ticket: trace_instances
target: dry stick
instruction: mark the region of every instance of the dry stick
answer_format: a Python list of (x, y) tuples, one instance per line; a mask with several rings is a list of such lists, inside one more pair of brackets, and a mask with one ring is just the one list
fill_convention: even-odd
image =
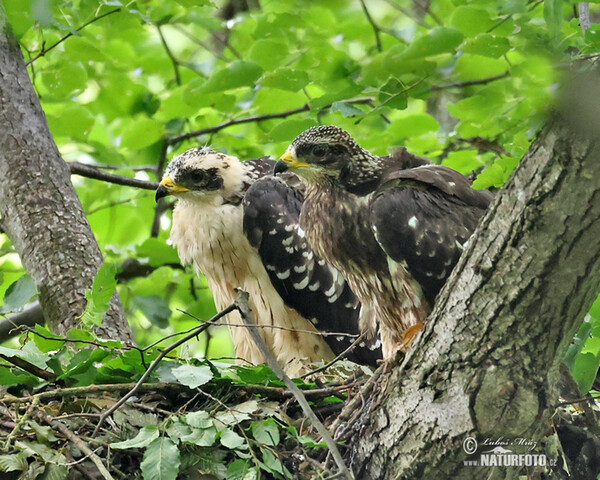
[[(157, 357), (150, 365), (146, 371), (132, 389), (113, 406), (101, 415), (98, 423), (91, 437), (95, 437), (104, 421), (115, 411), (119, 408), (132, 396), (136, 393), (151, 373), (158, 365), (159, 363), (168, 353), (184, 343), (198, 335), (211, 325), (208, 322), (201, 325), (189, 334), (174, 343), (161, 352)], [(217, 320), (238, 308), (236, 304), (234, 303), (215, 315), (209, 321), (213, 322)]]
[(290, 378), (286, 375), (269, 350), (249, 316), (248, 293), (237, 290), (237, 297), (234, 304), (248, 328), (250, 335), (269, 366), (279, 379), (284, 382), (286, 386), (294, 395), (306, 416), (308, 417), (326, 443), (337, 465), (340, 472), (348, 479), (354, 479), (353, 475), (346, 465), (334, 441), (327, 430), (317, 417), (311, 408), (306, 398), (302, 392)]
[(25, 65), (28, 66), (39, 58), (43, 56), (63, 42), (70, 37), (75, 33), (80, 31), (84, 28), (93, 23), (107, 16), (115, 13), (120, 11), (122, 9), (118, 8), (108, 12), (92, 19), (60, 39), (54, 44), (47, 49), (43, 49), (40, 53), (33, 58), (26, 62)]
[(94, 463), (102, 476), (106, 480), (115, 480), (103, 464), (101, 460), (88, 446), (84, 441), (72, 432), (69, 429), (66, 425), (61, 422), (54, 419), (43, 411), (40, 410), (35, 414), (42, 419), (49, 425), (58, 430)]
[(78, 162), (68, 162), (72, 174), (74, 174), (86, 177), (105, 181), (111, 183), (151, 190), (156, 190), (158, 187), (158, 182), (149, 181), (103, 172), (96, 167)]

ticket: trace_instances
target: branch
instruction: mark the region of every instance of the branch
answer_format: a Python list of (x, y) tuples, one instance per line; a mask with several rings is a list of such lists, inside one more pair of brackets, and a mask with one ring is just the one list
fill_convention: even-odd
[(362, 8), (369, 23), (370, 23), (375, 35), (376, 47), (378, 52), (382, 52), (382, 45), (380, 35), (380, 28), (376, 24), (370, 13), (367, 8), (364, 0), (360, 0)]
[(78, 162), (68, 162), (71, 173), (85, 177), (104, 181), (110, 183), (144, 189), (151, 190), (156, 190), (158, 187), (158, 182), (147, 181), (103, 172), (96, 167)]
[[(210, 323), (206, 323), (201, 325), (190, 333), (163, 350), (150, 365), (146, 371), (131, 390), (109, 409), (101, 415), (98, 423), (92, 435), (94, 437), (95, 437), (101, 426), (110, 415), (119, 408), (132, 396), (137, 392), (144, 382), (167, 354), (179, 346), (198, 335), (210, 326)], [(236, 304), (232, 304), (211, 318), (209, 322), (214, 322), (237, 308)]]
[(25, 371), (45, 380), (53, 383), (56, 382), (57, 378), (55, 374), (30, 363), (23, 359), (19, 357), (10, 357), (4, 354), (0, 354), (0, 358), (2, 358), (8, 362), (20, 368)]
[(31, 59), (26, 62), (25, 65), (28, 66), (34, 62), (39, 58), (46, 55), (50, 51), (66, 40), (73, 35), (89, 25), (105, 17), (120, 11), (121, 7), (116, 9), (108, 12), (94, 18), (84, 24), (73, 31), (69, 33), (60, 39), (55, 43), (46, 49), (47, 48), (43, 48), (41, 52), (37, 55)]
[(488, 83), (508, 77), (510, 75), (509, 71), (504, 72), (504, 73), (480, 79), (462, 81), (449, 83), (444, 85), (434, 85), (431, 87), (431, 91), (434, 91), (452, 88), (462, 88), (474, 85), (479, 85)]
[(589, 2), (580, 2), (578, 4), (579, 20), (580, 26), (582, 30), (583, 35), (585, 35), (587, 29), (591, 27), (590, 13), (589, 10)]
[(293, 394), (304, 412), (326, 443), (337, 465), (341, 475), (347, 479), (354, 479), (354, 477), (346, 465), (335, 442), (332, 438), (327, 430), (312, 410), (306, 398), (302, 392), (290, 378), (285, 373), (273, 356), (264, 342), (255, 325), (250, 318), (248, 302), (248, 293), (237, 290), (238, 296), (234, 305), (239, 312), (253, 340), (271, 369)]
[(36, 415), (45, 422), (56, 430), (60, 431), (70, 442), (89, 458), (90, 458), (95, 465), (102, 476), (106, 480), (114, 480), (111, 474), (106, 468), (99, 457), (95, 454), (83, 440), (72, 432), (63, 422), (56, 420), (42, 410), (37, 410)]
[[(201, 129), (166, 138), (167, 143), (171, 145), (187, 139), (206, 134), (214, 133), (231, 126), (247, 123), (256, 122), (278, 118), (283, 118), (311, 110), (310, 105), (307, 103), (300, 107), (282, 112), (258, 115), (254, 115), (237, 119), (233, 119), (214, 126)], [(367, 104), (373, 101), (374, 97), (361, 97), (356, 99), (342, 100), (343, 103), (362, 104)], [(331, 103), (322, 108), (325, 109), (331, 107)]]
[(178, 61), (169, 47), (159, 25), (155, 25), (159, 35), (162, 44), (173, 66), (176, 85), (181, 86), (181, 78), (179, 70), (179, 63)]

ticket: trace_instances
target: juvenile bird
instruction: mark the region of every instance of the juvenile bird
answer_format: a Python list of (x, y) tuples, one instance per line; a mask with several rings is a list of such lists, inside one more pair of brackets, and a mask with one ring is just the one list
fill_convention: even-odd
[(489, 191), (474, 190), (464, 176), (449, 168), (431, 164), (403, 150), (390, 157), (375, 156), (363, 148), (346, 132), (334, 126), (319, 126), (308, 129), (295, 139), (275, 166), (276, 174), (289, 169), (304, 179), (307, 189), (299, 221), (314, 252), (342, 273), (362, 304), (361, 327), (374, 330), (379, 326), (384, 359), (392, 359), (398, 350), (405, 350), (414, 334), (421, 328), (432, 308), (436, 296), (453, 269), (492, 197)]
[[(173, 223), (170, 236), (182, 263), (191, 263), (197, 272), (205, 275), (217, 308), (222, 309), (235, 301), (235, 287), (249, 292), (252, 321), (261, 327), (259, 333), (281, 366), (285, 368), (295, 360), (313, 362), (330, 360), (349, 346), (360, 332), (358, 325), (359, 304), (341, 274), (313, 254), (297, 221), (303, 200), (302, 191), (293, 186), (299, 182), (293, 175), (283, 179), (268, 176), (276, 163), (266, 157), (241, 162), (235, 157), (216, 152), (207, 147), (192, 149), (174, 158), (169, 164), (156, 194), (157, 200), (167, 195), (176, 195), (178, 199), (173, 212)], [(256, 365), (265, 361), (245, 328), (230, 326), (229, 330), (238, 356)], [(349, 358), (358, 362), (373, 364), (380, 354), (377, 339), (358, 345)], [(242, 324), (238, 311), (227, 316), (228, 324)], [(322, 336), (318, 332), (339, 334)]]

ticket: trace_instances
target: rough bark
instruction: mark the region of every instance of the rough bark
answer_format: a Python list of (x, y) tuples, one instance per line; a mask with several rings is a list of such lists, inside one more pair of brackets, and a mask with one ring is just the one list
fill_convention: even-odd
[(551, 417), (554, 411), (559, 365), (572, 338), (600, 289), (600, 146), (588, 137), (572, 130), (569, 119), (557, 115), (543, 130), (494, 202), (441, 294), (429, 324), (400, 366), (393, 370), (374, 408), (366, 415), (360, 435), (352, 435), (348, 455), (357, 478), (374, 480), (397, 478), (512, 478), (519, 469), (465, 466), (462, 461), (470, 459), (463, 450), (463, 441), (469, 436), (477, 439), (524, 438), (539, 442), (535, 453), (545, 453), (540, 443), (551, 433)]
[[(41, 106), (30, 82), (20, 49), (10, 30), (0, 2), (0, 211), (2, 228), (11, 240), (26, 270), (36, 282), (45, 316), (50, 328), (60, 335), (78, 324), (78, 319), (85, 307), (84, 291), (90, 287), (103, 258), (70, 180), (70, 169), (61, 157), (49, 131)], [(100, 335), (131, 341), (131, 333), (118, 297), (115, 293), (102, 326), (96, 330)]]

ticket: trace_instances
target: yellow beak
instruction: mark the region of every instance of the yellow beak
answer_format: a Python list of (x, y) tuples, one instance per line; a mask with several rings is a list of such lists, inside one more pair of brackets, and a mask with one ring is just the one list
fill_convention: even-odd
[(310, 167), (310, 165), (294, 157), (290, 151), (286, 151), (280, 158), (280, 162), (281, 161), (288, 165), (290, 169), (296, 169), (302, 167)]
[(175, 184), (170, 177), (167, 176), (162, 179), (156, 192), (155, 199), (157, 201), (162, 198), (168, 195), (177, 194), (190, 191), (188, 188)]

